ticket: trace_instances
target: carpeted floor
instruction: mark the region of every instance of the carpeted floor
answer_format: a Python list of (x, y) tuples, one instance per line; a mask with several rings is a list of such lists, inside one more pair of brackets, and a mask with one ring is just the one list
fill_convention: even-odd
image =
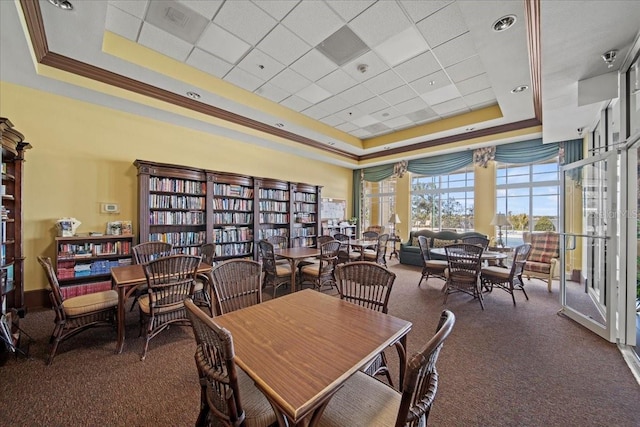
[[(527, 302), (521, 294), (516, 295), (518, 305), (514, 307), (508, 294), (497, 290), (485, 297), (486, 310), (482, 311), (478, 302), (463, 294), (450, 295), (447, 307), (457, 315), (457, 321), (452, 334), (446, 342), (438, 363), (440, 375), (439, 389), (430, 419), (432, 426), (640, 426), (640, 388), (615, 345), (608, 343), (570, 320), (556, 314), (559, 307), (557, 290), (549, 295), (544, 282), (533, 280), (526, 284), (530, 298)], [(21, 324), (35, 340), (30, 349), (31, 359), (13, 358), (0, 368), (2, 398), (0, 402), (0, 425), (85, 426), (91, 425), (164, 426), (187, 426), (195, 423), (199, 402), (199, 389), (193, 357), (194, 343), (190, 328), (174, 327), (151, 341), (149, 354), (145, 363), (139, 360), (143, 342), (138, 336), (137, 314), (136, 310), (128, 314), (127, 340), (123, 354), (114, 354), (116, 332), (105, 328), (83, 333), (62, 344), (52, 366), (44, 365), (54, 318), (51, 311), (29, 313)], [(400, 265), (394, 259), (389, 266), (398, 275), (390, 300), (390, 314), (412, 321), (413, 328), (408, 338), (409, 354), (415, 351), (433, 335), (442, 306), (441, 280), (433, 279), (417, 288), (420, 268)], [(397, 380), (397, 355), (392, 350), (387, 352), (394, 376)]]

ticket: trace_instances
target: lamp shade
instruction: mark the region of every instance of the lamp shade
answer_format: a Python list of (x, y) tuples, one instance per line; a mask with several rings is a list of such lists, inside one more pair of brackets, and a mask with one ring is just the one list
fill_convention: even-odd
[(496, 213), (491, 222), (490, 225), (502, 227), (503, 226), (511, 226), (506, 215), (502, 213)]
[(398, 215), (395, 213), (393, 213), (389, 219), (388, 223), (393, 224), (397, 224), (401, 223), (401, 222)]

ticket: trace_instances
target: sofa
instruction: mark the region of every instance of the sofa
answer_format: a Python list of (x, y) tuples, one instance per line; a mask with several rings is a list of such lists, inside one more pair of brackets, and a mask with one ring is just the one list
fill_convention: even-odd
[[(411, 231), (408, 241), (400, 243), (399, 259), (401, 264), (413, 265), (423, 267), (423, 262), (418, 242), (418, 236), (422, 235), (429, 239), (430, 248), (443, 247), (449, 244), (458, 243), (465, 237), (482, 237), (486, 238), (487, 236), (478, 232), (464, 232), (460, 233), (446, 230), (438, 231), (423, 229), (421, 230)], [(439, 259), (446, 260), (445, 256), (433, 254), (431, 259)]]

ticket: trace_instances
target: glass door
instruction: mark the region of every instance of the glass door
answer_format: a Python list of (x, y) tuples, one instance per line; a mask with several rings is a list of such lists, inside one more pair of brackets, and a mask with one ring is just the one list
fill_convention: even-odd
[(562, 313), (611, 342), (615, 341), (617, 333), (616, 318), (617, 290), (615, 286), (617, 271), (616, 264), (617, 226), (616, 209), (618, 168), (617, 163), (617, 153), (612, 151), (561, 167), (561, 176), (560, 231), (564, 237), (561, 242), (560, 272), (560, 281)]

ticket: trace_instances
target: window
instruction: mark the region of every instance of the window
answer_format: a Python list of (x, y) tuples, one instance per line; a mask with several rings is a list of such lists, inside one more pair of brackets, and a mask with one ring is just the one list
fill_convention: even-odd
[(496, 183), (497, 197), (496, 212), (507, 214), (511, 227), (507, 227), (505, 244), (509, 246), (516, 246), (523, 243), (522, 236), (522, 231), (556, 231), (558, 227), (559, 177), (559, 167), (556, 159), (539, 164), (519, 165), (497, 164), (496, 175), (497, 179)]
[(453, 229), (457, 231), (471, 231), (474, 227), (474, 178), (473, 165), (447, 175), (433, 176), (412, 175), (411, 182), (412, 226), (414, 230), (425, 228), (436, 230)]
[(364, 182), (363, 224), (361, 230), (364, 231), (367, 227), (376, 225), (383, 226), (388, 230), (388, 221), (391, 216), (396, 210), (395, 200), (396, 188), (396, 178), (393, 177), (379, 182)]

